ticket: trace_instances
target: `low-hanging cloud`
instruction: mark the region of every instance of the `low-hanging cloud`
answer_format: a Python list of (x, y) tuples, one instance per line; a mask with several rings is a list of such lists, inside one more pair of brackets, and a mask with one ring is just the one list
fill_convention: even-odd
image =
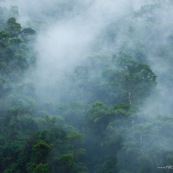
[[(157, 82), (156, 91), (151, 94), (144, 102), (137, 114), (140, 121), (133, 125), (131, 130), (128, 123), (124, 143), (124, 147), (119, 154), (119, 159), (123, 164), (118, 165), (123, 168), (126, 159), (124, 155), (127, 146), (132, 146), (132, 149), (136, 150), (135, 145), (139, 143), (139, 151), (144, 151), (141, 153), (148, 153), (149, 156), (154, 155), (148, 148), (155, 150), (160, 149), (165, 151), (171, 149), (173, 143), (171, 134), (167, 131), (167, 125), (171, 130), (171, 125), (169, 121), (165, 120), (166, 124), (160, 123), (160, 116), (171, 115), (173, 111), (172, 102), (173, 104), (173, 98), (171, 95), (173, 92), (172, 62), (173, 64), (173, 17), (172, 13), (173, 5), (171, 0), (106, 0), (50, 0), (37, 0), (29, 2), (25, 0), (7, 0), (0, 2), (8, 8), (13, 5), (18, 6), (19, 12), (18, 20), (25, 26), (31, 26), (37, 30), (37, 36), (35, 44), (35, 49), (37, 57), (37, 63), (32, 76), (37, 93), (40, 97), (44, 96), (46, 99), (56, 95), (56, 97), (66, 91), (64, 85), (72, 85), (66, 81), (66, 75), (71, 73), (75, 67), (81, 64), (83, 60), (92, 54), (109, 54), (113, 55), (123, 51), (139, 58), (144, 57), (145, 61), (150, 67), (157, 77)], [(113, 135), (110, 134), (111, 138), (115, 133), (117, 127), (109, 125)], [(141, 57), (134, 55), (134, 52), (140, 53)], [(113, 33), (110, 37), (107, 33), (109, 31)], [(160, 131), (160, 126), (164, 130)]]
[[(100, 0), (85, 0), (81, 2), (80, 0), (65, 1), (59, 0), (50, 0), (52, 1), (40, 0), (29, 2), (25, 0), (8, 0), (0, 2), (8, 7), (14, 5), (18, 6), (19, 12), (19, 21), (23, 22), (26, 26), (32, 20), (40, 21), (42, 27), (38, 31), (37, 40), (35, 44), (38, 58), (36, 74), (37, 78), (37, 84), (46, 88), (47, 84), (50, 87), (61, 82), (61, 77), (67, 72), (74, 68), (84, 58), (91, 54), (94, 51), (93, 48), (97, 44), (99, 36), (104, 34), (106, 28), (113, 24), (117, 25), (118, 29), (116, 37), (112, 45), (100, 43), (98, 47), (100, 52), (103, 50), (107, 51), (116, 52), (121, 51), (122, 47), (128, 47), (128, 49), (137, 49), (139, 46), (145, 52), (152, 69), (156, 74), (158, 78), (158, 85), (159, 99), (155, 96), (147, 100), (145, 111), (148, 110), (160, 110), (157, 112), (167, 113), (172, 111), (170, 104), (173, 100), (169, 97), (167, 97), (172, 91), (170, 87), (170, 64), (164, 61), (164, 59), (159, 57), (158, 50), (164, 49), (168, 43), (167, 41), (171, 35), (173, 30), (171, 21), (172, 7), (168, 5), (172, 2), (168, 0), (163, 1), (131, 0), (110, 0), (106, 1)], [(147, 10), (143, 12), (143, 16), (134, 19), (134, 13), (139, 12), (143, 6), (155, 5), (157, 7), (153, 6), (152, 15), (148, 15)], [(132, 35), (129, 35), (129, 27), (132, 27), (134, 31)], [(152, 24), (148, 20), (155, 20)], [(163, 76), (165, 79), (164, 83), (162, 80)], [(150, 102), (155, 103), (150, 106)], [(169, 106), (165, 109), (164, 109), (165, 105)]]

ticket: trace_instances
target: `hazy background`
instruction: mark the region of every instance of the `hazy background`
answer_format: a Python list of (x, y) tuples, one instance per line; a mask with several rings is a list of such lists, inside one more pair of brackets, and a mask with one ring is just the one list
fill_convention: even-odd
[(40, 96), (46, 95), (46, 98), (51, 93), (50, 97), (55, 94), (62, 93), (64, 88), (63, 83), (66, 79), (65, 75), (69, 73), (87, 57), (93, 54), (115, 54), (125, 50), (129, 53), (139, 50), (147, 60), (151, 68), (157, 76), (157, 94), (148, 98), (142, 111), (147, 115), (149, 111), (152, 116), (160, 114), (168, 114), (172, 113), (172, 109), (173, 98), (170, 93), (173, 93), (172, 84), (173, 84), (172, 69), (172, 56), (173, 32), (172, 0), (151, 0), (110, 0), (106, 1), (100, 0), (86, 0), (82, 1), (78, 0), (38, 0), (29, 2), (25, 0), (1, 0), (0, 3), (5, 7), (17, 6), (19, 13), (17, 17), (20, 22), (25, 26), (30, 26), (37, 30), (37, 39), (35, 45), (35, 49), (37, 53), (37, 67), (32, 78), (35, 80), (35, 86)]
[[(149, 97), (145, 101), (137, 113), (141, 117), (147, 117), (149, 121), (158, 116), (163, 116), (172, 114), (173, 108), (173, 99), (172, 95), (173, 91), (173, 70), (172, 66), (173, 60), (173, 6), (171, 0), (115, 0), (82, 0), (37, 0), (29, 2), (25, 0), (8, 0), (4, 1), (0, 1), (4, 6), (9, 7), (12, 5), (18, 6), (19, 13), (18, 20), (25, 26), (30, 26), (37, 30), (37, 38), (35, 44), (35, 50), (37, 54), (37, 64), (36, 69), (32, 72), (32, 76), (37, 93), (39, 97), (49, 99), (53, 96), (59, 97), (62, 93), (66, 91), (66, 85), (72, 85), (66, 76), (73, 72), (74, 68), (79, 65), (89, 56), (93, 54), (107, 54), (112, 55), (117, 54), (122, 51), (133, 55), (133, 52), (138, 52), (134, 56), (141, 58), (143, 57), (150, 66), (152, 70), (157, 76), (157, 82), (156, 91)], [(161, 145), (167, 149), (171, 148), (173, 142), (171, 138), (164, 141), (158, 139), (165, 134), (159, 131), (155, 142), (150, 143), (151, 147), (156, 148)], [(149, 139), (141, 140), (144, 143), (141, 149), (145, 151), (150, 141), (153, 137), (152, 135)], [(133, 129), (127, 135), (127, 141), (135, 136), (136, 131)], [(120, 150), (120, 160), (123, 159), (121, 154)], [(142, 130), (139, 127), (139, 135)]]
[[(45, 0), (39, 0), (30, 2), (23, 0), (9, 0), (7, 1), (3, 1), (5, 6), (9, 6), (13, 5), (18, 6), (19, 12), (19, 21), (26, 25), (30, 25), (34, 27), (34, 21), (39, 22), (40, 26), (35, 25), (35, 29), (39, 29), (37, 34), (36, 49), (38, 57), (38, 66), (35, 73), (36, 79), (36, 85), (39, 91), (43, 90), (42, 94), (48, 90), (52, 90), (57, 87), (60, 82), (61, 84), (65, 73), (69, 72), (85, 58), (94, 52), (98, 53), (111, 52), (115, 54), (125, 48), (126, 48), (129, 53), (136, 49), (140, 49), (144, 52), (153, 71), (156, 73), (158, 82), (158, 90), (157, 97), (147, 100), (145, 111), (162, 114), (171, 113), (172, 109), (170, 93), (172, 93), (172, 79), (170, 75), (172, 70), (170, 62), (172, 58), (162, 57), (162, 52), (166, 52), (166, 48), (172, 49), (172, 42), (171, 37), (173, 33), (172, 16), (172, 10), (171, 1), (166, 0), (162, 1), (155, 0), (151, 1), (145, 0), (107, 0), (109, 1), (97, 0), (94, 1), (88, 0), (81, 1), (77, 0), (70, 1), (54, 0), (49, 1)], [(109, 37), (106, 33), (112, 25), (116, 33), (116, 34), (112, 36), (110, 43)], [(147, 13), (147, 6), (153, 4), (153, 8), (152, 13)], [(139, 17), (134, 18), (135, 13), (140, 13)], [(129, 30), (133, 31), (129, 34)], [(145, 5), (146, 9), (142, 7)]]

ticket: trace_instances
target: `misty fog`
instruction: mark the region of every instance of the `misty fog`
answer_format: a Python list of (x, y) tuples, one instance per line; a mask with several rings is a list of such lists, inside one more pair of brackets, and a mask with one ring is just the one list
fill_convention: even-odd
[[(23, 71), (24, 77), (16, 83), (12, 83), (15, 89), (11, 89), (8, 96), (1, 99), (4, 106), (3, 111), (14, 105), (9, 100), (14, 97), (14, 104), (19, 98), (19, 106), (23, 104), (28, 111), (20, 113), (26, 117), (31, 114), (36, 123), (41, 122), (37, 129), (50, 131), (52, 122), (58, 121), (52, 127), (56, 126), (57, 132), (61, 127), (67, 134), (68, 140), (76, 139), (68, 145), (73, 148), (67, 151), (62, 146), (59, 150), (59, 141), (66, 142), (58, 137), (56, 142), (50, 142), (50, 151), (47, 158), (39, 163), (44, 165), (49, 172), (74, 173), (123, 173), (170, 172), (173, 166), (173, 136), (172, 132), (173, 126), (173, 99), (172, 95), (173, 91), (173, 14), (173, 0), (84, 0), (49, 0), (37, 0), (30, 2), (23, 0), (0, 0), (0, 6), (5, 12), (1, 19), (6, 20), (14, 16), (23, 28), (31, 28), (37, 33), (26, 50), (28, 56), (35, 56), (35, 64)], [(81, 166), (72, 167), (66, 165), (70, 158)], [(34, 169), (36, 173), (37, 167), (32, 166), (25, 172), (30, 173)], [(10, 36), (14, 39), (22, 37), (19, 32), (19, 36)], [(3, 27), (5, 22), (3, 20), (1, 31), (8, 27)], [(65, 151), (62, 157), (59, 151)], [(30, 41), (23, 40), (25, 45)], [(25, 96), (27, 101), (21, 101)], [(22, 171), (17, 166), (16, 170)], [(16, 50), (22, 49), (18, 46)], [(67, 160), (61, 162), (65, 158)]]

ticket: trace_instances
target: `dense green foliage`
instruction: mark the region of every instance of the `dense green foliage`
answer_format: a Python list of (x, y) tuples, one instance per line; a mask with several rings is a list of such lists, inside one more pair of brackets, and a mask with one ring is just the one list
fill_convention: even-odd
[[(173, 142), (172, 137), (173, 123), (173, 119), (171, 115), (148, 118), (138, 113), (143, 106), (144, 102), (151, 94), (156, 93), (157, 77), (151, 68), (147, 59), (143, 54), (142, 50), (126, 51), (126, 48), (120, 52), (107, 55), (98, 55), (89, 56), (76, 66), (74, 70), (68, 75), (64, 85), (70, 83), (70, 87), (64, 88), (65, 92), (61, 96), (61, 101), (44, 99), (40, 101), (35, 92), (32, 80), (26, 74), (32, 70), (36, 65), (36, 55), (32, 46), (33, 46), (37, 33), (31, 28), (23, 28), (17, 21), (15, 17), (10, 17), (6, 14), (6, 10), (2, 8), (0, 21), (0, 133), (0, 172), (5, 173), (114, 173), (147, 173), (145, 172), (157, 173), (164, 170), (157, 169), (158, 166), (171, 165), (173, 160)], [(138, 18), (155, 9), (160, 8), (156, 5), (148, 7), (145, 6), (133, 15)], [(112, 40), (115, 35), (114, 27), (110, 27), (108, 34)], [(17, 15), (16, 7), (13, 7), (13, 16)]]
[[(1, 109), (0, 126), (1, 132), (0, 137), (1, 141), (0, 148), (0, 172), (7, 173), (40, 173), (57, 172), (58, 170), (63, 173), (72, 172), (76, 173), (85, 171), (85, 167), (81, 164), (79, 159), (83, 156), (83, 151), (81, 148), (81, 137), (75, 129), (69, 131), (68, 129), (62, 120), (44, 115), (45, 116), (40, 117), (40, 108), (35, 99), (31, 82), (25, 80), (25, 73), (30, 67), (34, 66), (35, 62), (34, 51), (33, 53), (32, 45), (35, 35), (35, 31), (30, 28), (24, 28), (18, 23), (14, 17), (12, 17), (7, 20), (5, 27), (0, 32), (0, 75), (1, 83), (0, 87), (1, 95), (0, 94)], [(38, 114), (37, 118), (34, 117)]]

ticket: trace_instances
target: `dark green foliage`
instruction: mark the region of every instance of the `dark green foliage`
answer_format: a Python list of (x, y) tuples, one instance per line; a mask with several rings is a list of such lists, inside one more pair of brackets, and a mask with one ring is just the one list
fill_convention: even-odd
[(38, 140), (40, 141), (35, 141), (37, 142), (33, 145), (32, 150), (32, 162), (37, 163), (42, 162), (40, 163), (44, 163), (46, 160), (49, 153), (51, 149), (51, 146), (49, 144), (42, 140)]
[(13, 85), (17, 82), (22, 79), (24, 70), (28, 69), (29, 65), (34, 61), (33, 51), (29, 50), (29, 43), (21, 39), (21, 33), (22, 27), (17, 23), (15, 18), (13, 17), (9, 19), (8, 19), (5, 30), (0, 30), (0, 78), (2, 79), (1, 86), (3, 94), (2, 97), (6, 95), (4, 94), (7, 93), (7, 94), (14, 88)]
[(11, 35), (9, 36), (13, 36), (14, 37), (19, 35), (21, 31), (22, 28), (20, 24), (15, 21), (17, 20), (13, 17), (12, 17), (8, 19), (6, 24), (6, 28), (7, 32)]
[[(147, 60), (147, 53), (137, 44), (132, 51), (124, 43), (121, 49), (123, 53), (114, 52), (89, 56), (74, 69), (63, 82), (65, 92), (62, 94), (59, 102), (55, 95), (55, 100), (44, 99), (40, 101), (35, 93), (34, 86), (31, 79), (25, 76), (30, 68), (34, 68), (36, 64), (36, 59), (33, 47), (35, 39), (36, 33), (31, 27), (23, 28), (16, 20), (18, 13), (17, 7), (12, 7), (10, 14), (16, 17), (9, 17), (6, 13), (6, 9), (0, 7), (0, 133), (0, 172), (5, 173), (116, 173), (155, 173), (163, 171), (156, 168), (159, 166), (172, 165), (173, 159), (173, 144), (172, 140), (173, 122), (172, 116), (163, 116), (151, 119), (142, 114), (140, 116), (138, 113), (146, 98), (155, 92), (156, 81), (157, 77), (152, 70)], [(113, 47), (120, 27), (113, 23), (104, 31), (108, 32), (99, 37), (100, 42), (108, 43)], [(167, 46), (162, 46), (157, 55), (172, 65), (172, 36), (169, 36)], [(146, 15), (161, 7), (156, 4), (149, 6), (144, 6), (134, 14), (134, 17), (148, 16)], [(133, 37), (134, 28), (130, 25), (128, 33)], [(154, 19), (149, 16), (146, 20), (151, 24)], [(170, 72), (170, 87), (172, 87), (172, 77)], [(134, 45), (139, 42), (132, 40)], [(164, 170), (164, 172), (171, 172), (171, 170)], [(100, 49), (98, 44), (96, 50)], [(64, 7), (68, 12), (68, 7)]]
[[(16, 119), (16, 117), (12, 117), (11, 120), (7, 120), (1, 121), (5, 127), (0, 126), (4, 131), (6, 135), (5, 136), (1, 135), (1, 141), (2, 141), (0, 150), (1, 168), (2, 171), (20, 172), (24, 173), (24, 172), (28, 173), (39, 172), (39, 171), (48, 172), (50, 171), (54, 173), (58, 170), (61, 170), (68, 173), (69, 169), (74, 169), (73, 173), (74, 172), (78, 172), (84, 168), (78, 165), (78, 159), (81, 154), (80, 149), (80, 139), (79, 141), (80, 136), (76, 134), (76, 135), (69, 134), (55, 126), (48, 130), (39, 129), (36, 122), (32, 122), (32, 118), (29, 122), (27, 115), (22, 121)], [(4, 121), (8, 121), (5, 123)]]
[[(24, 72), (28, 70), (30, 66), (33, 66), (35, 61), (34, 54), (32, 50), (32, 45), (36, 32), (31, 28), (22, 28), (15, 18), (12, 17), (7, 20), (5, 29), (0, 31), (0, 89), (1, 93), (0, 98), (1, 105), (0, 128), (1, 132), (0, 137), (1, 140), (0, 145), (0, 172), (7, 173), (50, 173), (48, 172), (56, 173), (58, 169), (61, 172), (70, 172), (71, 168), (74, 173), (78, 173), (85, 168), (79, 162), (80, 155), (84, 155), (81, 148), (81, 136), (76, 132), (66, 129), (65, 125), (61, 119), (53, 118), (49, 116), (39, 118), (40, 114), (40, 108), (35, 99), (32, 84), (23, 81)], [(48, 109), (47, 105), (44, 109)], [(33, 117), (38, 114), (38, 117)]]
[(57, 172), (67, 173), (69, 172), (73, 173), (77, 173), (79, 172), (76, 164), (75, 158), (73, 154), (63, 154), (65, 155), (61, 155), (59, 158), (58, 157), (56, 162), (57, 168)]
[(25, 28), (21, 31), (21, 35), (22, 39), (28, 42), (35, 40), (34, 39), (34, 35), (37, 33), (31, 28)]
[(112, 157), (106, 159), (106, 161), (104, 163), (99, 165), (96, 171), (96, 173), (113, 173), (117, 171), (116, 165), (117, 163), (116, 162), (116, 158), (112, 156)]
[(37, 165), (32, 172), (33, 173), (48, 173), (48, 168), (47, 164), (42, 164), (42, 163), (38, 165)]

